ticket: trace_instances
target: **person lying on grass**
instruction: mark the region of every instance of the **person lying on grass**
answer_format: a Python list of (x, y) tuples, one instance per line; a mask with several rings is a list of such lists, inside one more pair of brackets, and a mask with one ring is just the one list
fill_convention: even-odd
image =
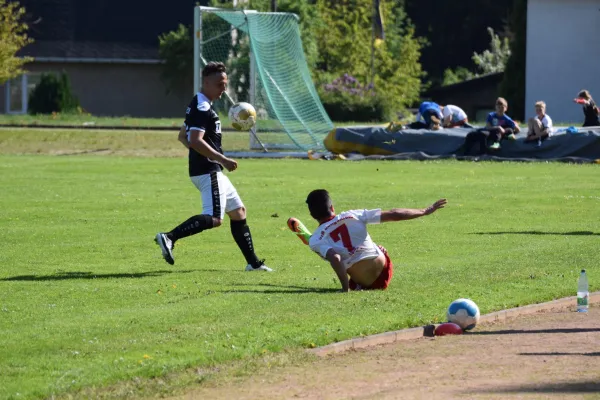
[(358, 290), (387, 289), (393, 275), (393, 265), (386, 249), (374, 243), (367, 231), (367, 224), (377, 224), (385, 222), (402, 221), (422, 217), (433, 213), (447, 204), (446, 199), (441, 199), (425, 209), (401, 209), (397, 208), (387, 211), (379, 209), (346, 211), (336, 215), (329, 193), (323, 189), (311, 191), (306, 200), (311, 216), (320, 224), (312, 235), (301, 221), (293, 217), (288, 220), (288, 227), (306, 244), (315, 252), (324, 259), (328, 261), (338, 277), (342, 287), (341, 291)]

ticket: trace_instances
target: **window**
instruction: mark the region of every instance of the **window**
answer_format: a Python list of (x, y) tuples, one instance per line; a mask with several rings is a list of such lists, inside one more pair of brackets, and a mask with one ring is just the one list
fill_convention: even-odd
[(5, 112), (8, 114), (23, 114), (27, 113), (28, 109), (29, 96), (31, 92), (39, 82), (41, 75), (38, 73), (26, 73), (18, 77), (10, 80), (6, 82), (6, 91)]

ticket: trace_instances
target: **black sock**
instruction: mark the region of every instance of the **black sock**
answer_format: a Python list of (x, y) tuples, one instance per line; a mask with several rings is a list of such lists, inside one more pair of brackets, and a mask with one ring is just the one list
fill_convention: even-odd
[(173, 243), (179, 239), (187, 237), (201, 232), (205, 230), (213, 228), (213, 221), (212, 216), (203, 214), (197, 215), (190, 218), (166, 234), (167, 236)]
[(231, 232), (234, 239), (241, 251), (248, 264), (255, 268), (259, 267), (261, 264), (254, 252), (252, 237), (248, 226), (245, 219), (238, 221), (231, 220)]

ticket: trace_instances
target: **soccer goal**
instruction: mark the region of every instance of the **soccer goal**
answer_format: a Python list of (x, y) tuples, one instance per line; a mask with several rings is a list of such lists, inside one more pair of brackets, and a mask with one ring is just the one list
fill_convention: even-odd
[(257, 110), (258, 122), (249, 136), (250, 148), (263, 150), (280, 149), (323, 149), (323, 139), (334, 127), (324, 109), (313, 84), (302, 46), (297, 15), (289, 13), (267, 13), (248, 10), (214, 8), (198, 6), (195, 10), (194, 41), (194, 91), (200, 90), (201, 82), (201, 70), (208, 61), (221, 61), (228, 67), (229, 88), (226, 94), (214, 106), (223, 117), (232, 104), (243, 101), (251, 103)]

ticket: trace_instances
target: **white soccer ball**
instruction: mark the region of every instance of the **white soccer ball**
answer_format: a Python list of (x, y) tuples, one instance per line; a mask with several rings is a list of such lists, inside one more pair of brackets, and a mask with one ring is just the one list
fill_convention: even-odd
[(245, 102), (241, 102), (232, 106), (229, 111), (228, 115), (232, 125), (234, 129), (241, 131), (248, 131), (254, 126), (256, 122), (256, 118), (257, 114), (255, 108), (250, 104)]
[(447, 317), (448, 321), (457, 324), (464, 330), (470, 330), (474, 328), (479, 321), (480, 315), (480, 311), (477, 305), (470, 299), (461, 298), (452, 302), (449, 307), (447, 313)]

